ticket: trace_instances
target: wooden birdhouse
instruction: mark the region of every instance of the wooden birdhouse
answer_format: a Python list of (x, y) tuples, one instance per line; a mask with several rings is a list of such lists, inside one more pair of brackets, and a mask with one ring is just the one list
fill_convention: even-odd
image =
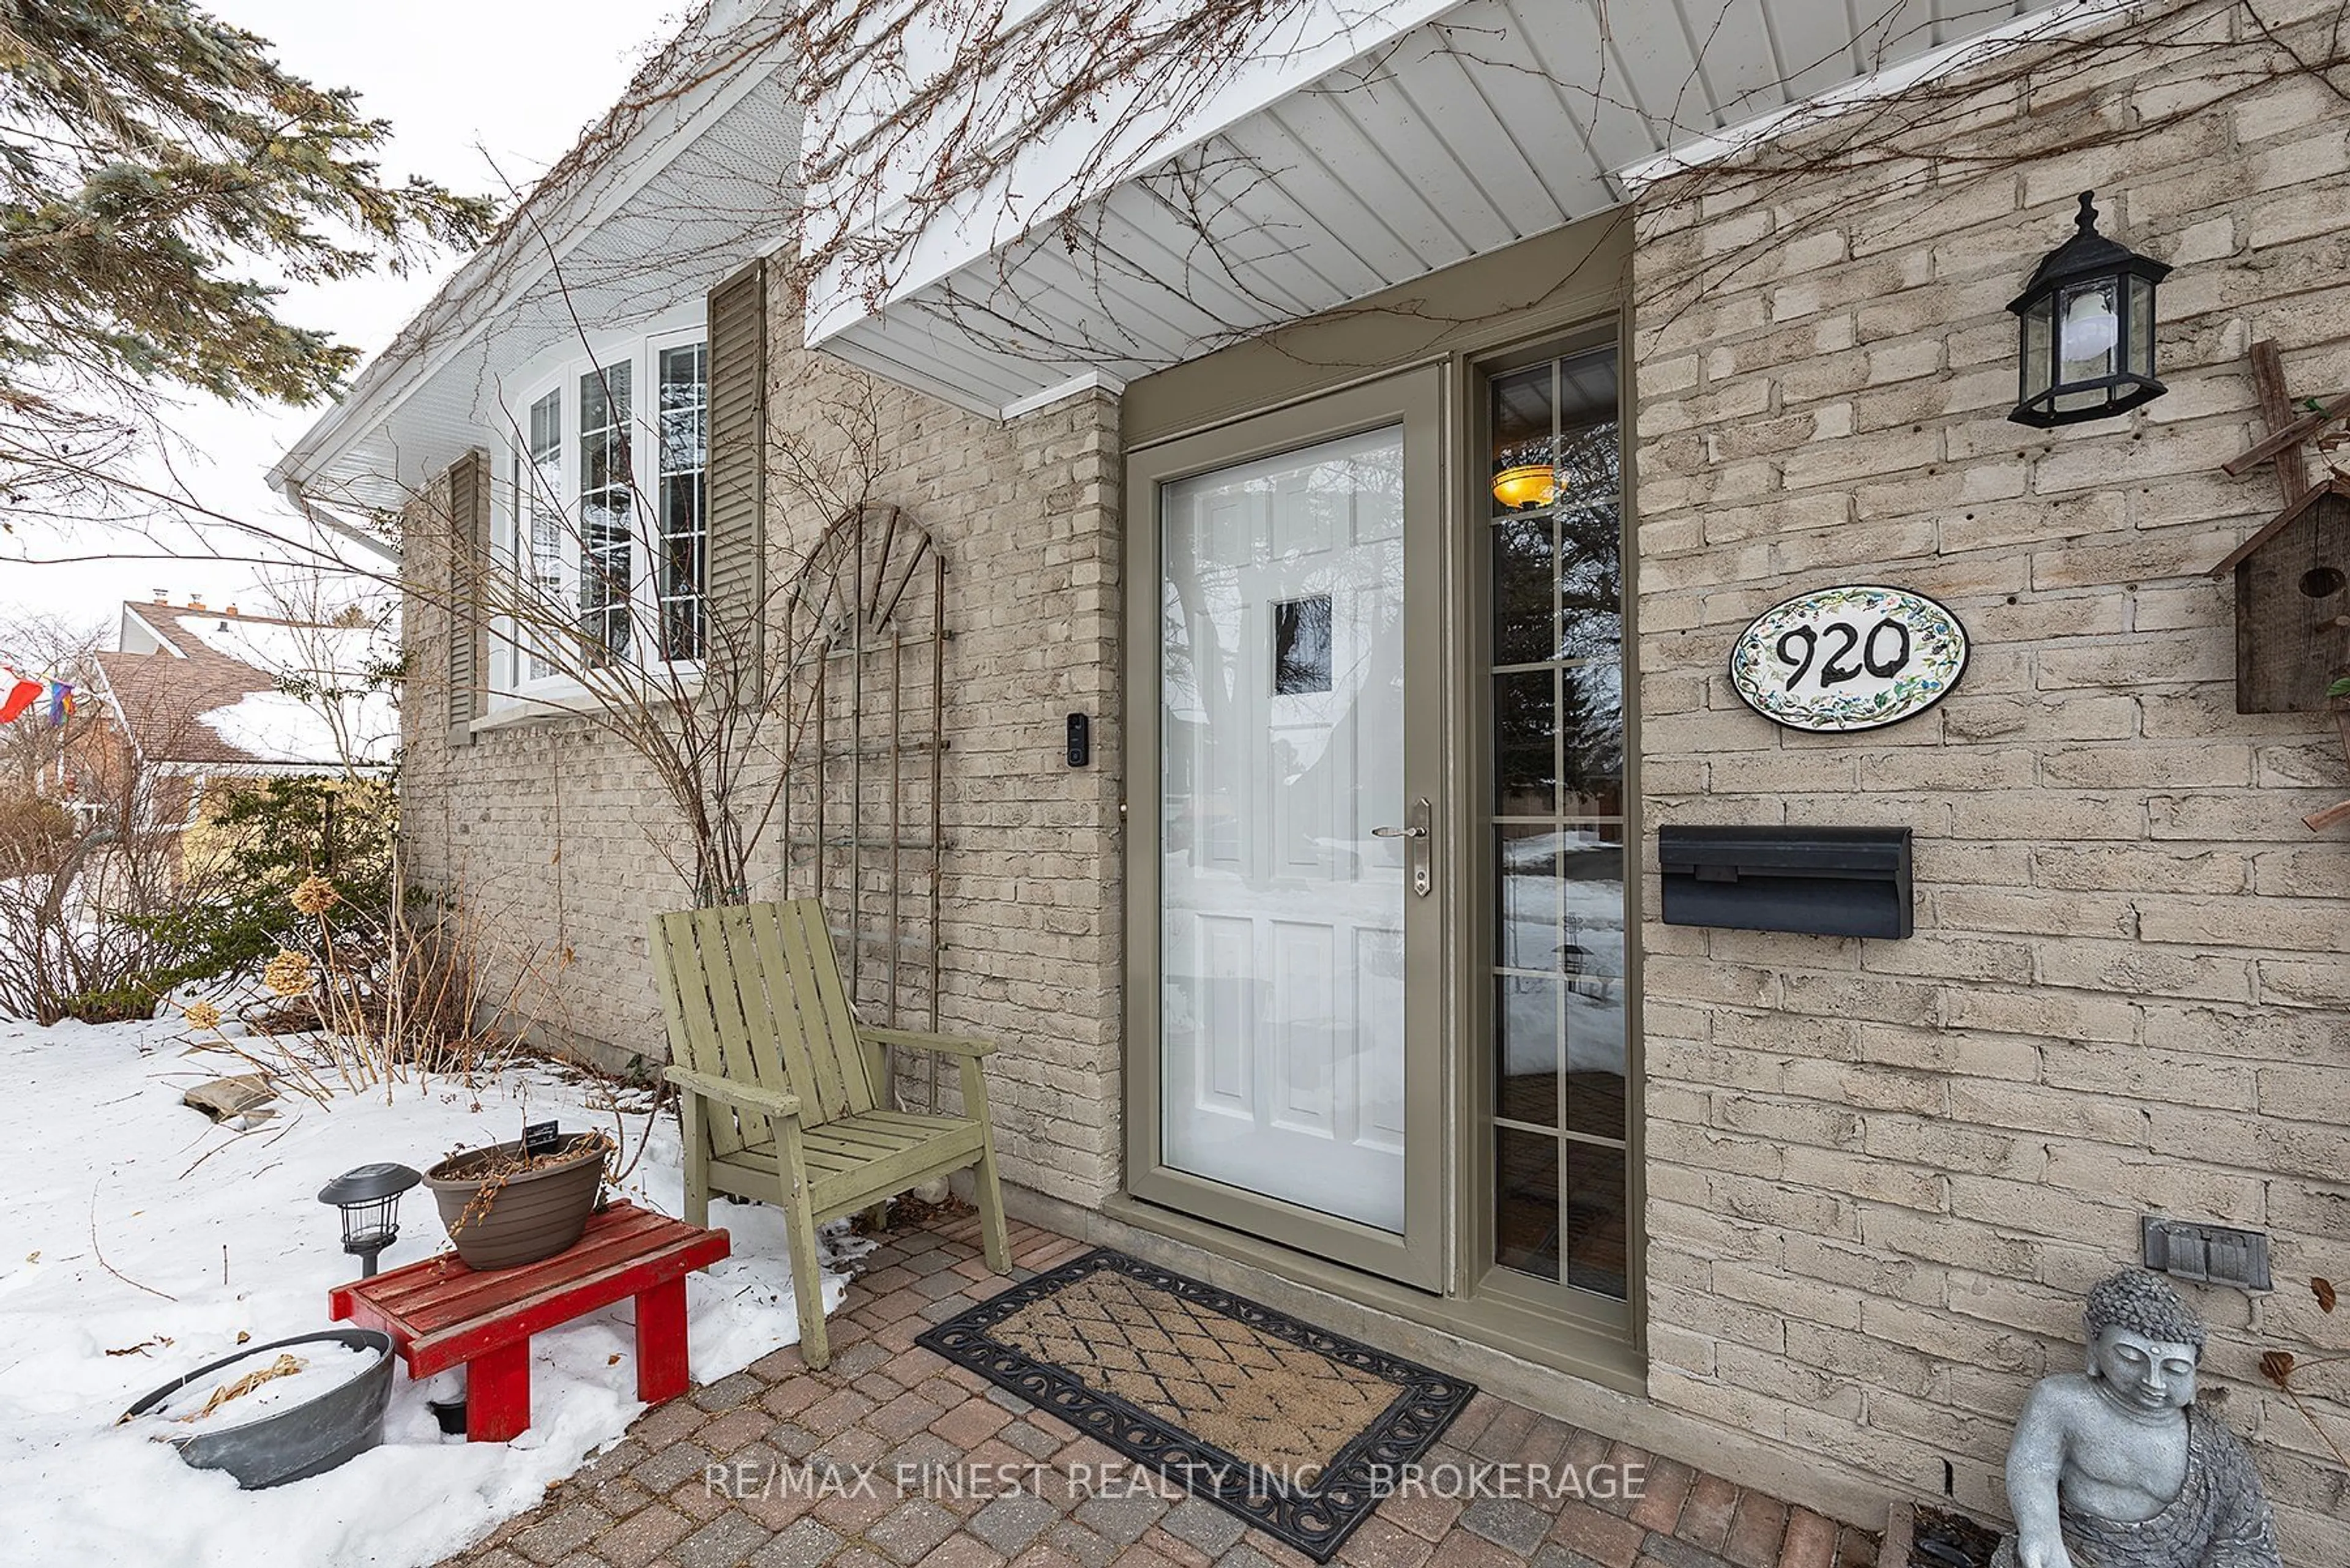
[(2337, 480), (2310, 491), (2251, 536), (2212, 572), (2215, 576), (2233, 571), (2236, 588), (2237, 709), (2238, 712), (2317, 711), (2328, 709), (2327, 686), (2337, 674), (2350, 673), (2350, 485)]
[(2350, 478), (2328, 463), (2323, 482), (2312, 483), (2304, 447), (2316, 442), (2321, 457), (2337, 441), (2325, 433), (2350, 412), (2350, 396), (2293, 420), (2284, 393), (2280, 358), (2272, 343), (2262, 342), (2251, 350), (2255, 378), (2271, 431), (2270, 436), (2222, 467), (2236, 475), (2264, 462), (2274, 462), (2285, 494), (2285, 508), (2210, 570), (2213, 578), (2235, 575), (2238, 712), (2323, 711), (2331, 707), (2326, 691), (2334, 678), (2350, 672)]

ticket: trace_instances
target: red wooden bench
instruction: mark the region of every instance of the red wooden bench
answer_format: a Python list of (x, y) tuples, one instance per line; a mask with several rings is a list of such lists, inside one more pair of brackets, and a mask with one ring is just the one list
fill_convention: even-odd
[(476, 1272), (450, 1252), (331, 1290), (330, 1314), (390, 1334), (413, 1378), (421, 1379), (456, 1365), (467, 1366), (467, 1440), (504, 1442), (522, 1433), (530, 1424), (529, 1343), (531, 1335), (628, 1297), (635, 1297), (638, 1397), (653, 1404), (681, 1395), (690, 1385), (684, 1275), (730, 1255), (729, 1233), (690, 1225), (626, 1203), (616, 1203), (591, 1218), (579, 1241), (555, 1257), (515, 1268)]

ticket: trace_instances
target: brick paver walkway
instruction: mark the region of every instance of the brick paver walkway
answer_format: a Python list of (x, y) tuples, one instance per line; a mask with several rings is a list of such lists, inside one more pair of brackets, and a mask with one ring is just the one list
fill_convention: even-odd
[[(911, 1343), (915, 1334), (1003, 1288), (979, 1259), (974, 1222), (967, 1219), (931, 1229), (900, 1229), (866, 1260), (832, 1325), (833, 1365), (814, 1374), (788, 1349), (647, 1413), (619, 1443), (448, 1566), (466, 1568), (1311, 1568), (1310, 1560), (1210, 1503), (1105, 1484), (1135, 1472), (1118, 1454)], [(1815, 1514), (1481, 1393), (1423, 1462), (1429, 1466), (1489, 1463), (1646, 1466), (1646, 1492), (1638, 1500), (1390, 1497), (1352, 1534), (1336, 1561), (1359, 1568), (1872, 1568), (1876, 1540)], [(1011, 1237), (1022, 1278), (1083, 1251), (1079, 1242), (1016, 1223)], [(951, 1495), (951, 1485), (898, 1485), (894, 1478), (969, 1475), (968, 1465), (1003, 1480), (990, 1495)]]

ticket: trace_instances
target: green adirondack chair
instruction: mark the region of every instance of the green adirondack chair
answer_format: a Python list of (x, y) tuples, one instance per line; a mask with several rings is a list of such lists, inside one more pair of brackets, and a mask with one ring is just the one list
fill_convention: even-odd
[[(861, 1026), (854, 1016), (819, 902), (806, 898), (656, 915), (650, 927), (672, 1057), (664, 1075), (681, 1091), (686, 1220), (705, 1226), (712, 1191), (780, 1204), (786, 1216), (804, 1359), (812, 1369), (827, 1366), (829, 1355), (816, 1258), (815, 1227), (959, 1168), (974, 1168), (985, 1257), (991, 1269), (1008, 1274), (1010, 1263), (982, 1063), (993, 1044), (917, 1032)], [(959, 1059), (964, 1116), (924, 1115), (897, 1111), (888, 1075), (887, 1046), (925, 1050)]]

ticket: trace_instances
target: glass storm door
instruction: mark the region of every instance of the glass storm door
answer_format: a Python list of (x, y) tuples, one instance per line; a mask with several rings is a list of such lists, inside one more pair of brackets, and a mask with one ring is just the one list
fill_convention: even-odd
[(1437, 908), (1441, 751), (1435, 691), (1437, 550), (1433, 377), (1409, 377), (1185, 441), (1153, 455), (1159, 463), (1229, 458), (1158, 481), (1157, 649), (1157, 1054), (1149, 1158), (1135, 1161), (1137, 1192), (1270, 1239), (1433, 1287), (1439, 1263)]

